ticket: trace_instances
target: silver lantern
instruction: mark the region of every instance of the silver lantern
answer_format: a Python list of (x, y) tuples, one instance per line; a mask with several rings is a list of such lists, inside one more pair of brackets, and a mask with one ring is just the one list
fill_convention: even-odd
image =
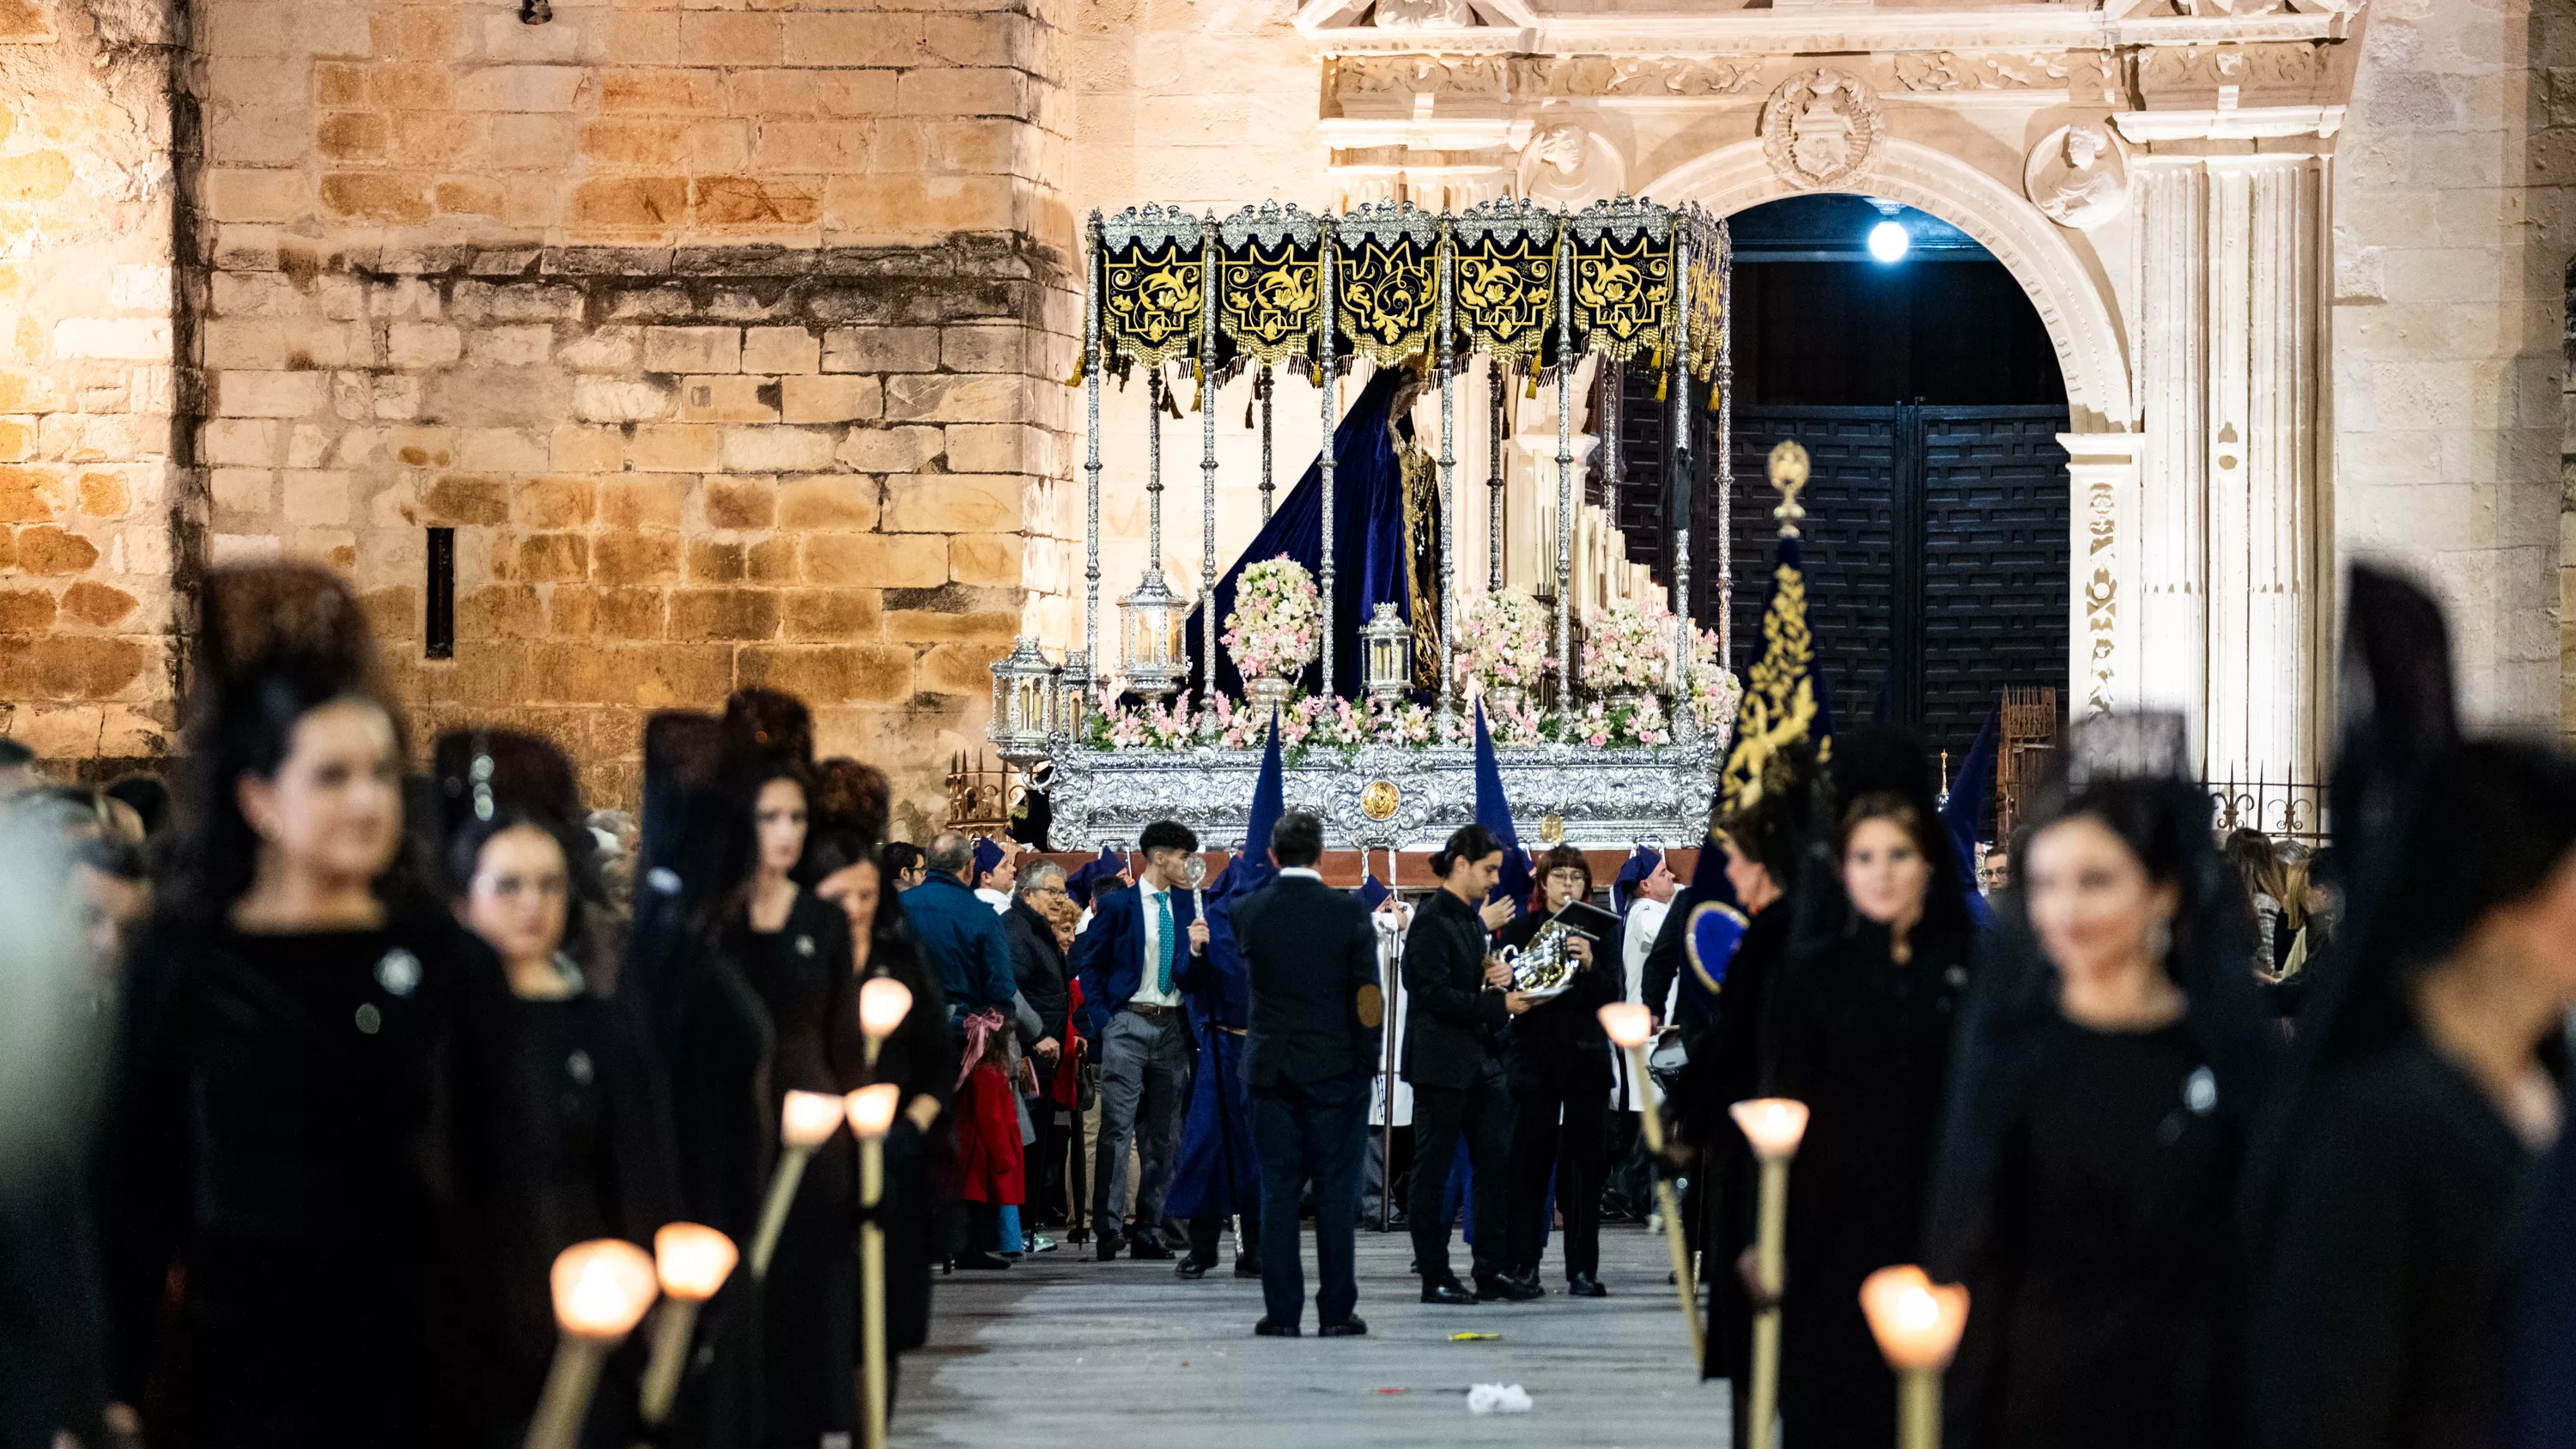
[(1171, 592), (1159, 565), (1149, 566), (1135, 591), (1118, 602), (1122, 640), (1121, 674), (1130, 690), (1151, 700), (1171, 693), (1188, 675), (1183, 633), (1188, 605)]
[(1371, 703), (1392, 705), (1413, 688), (1412, 629), (1405, 621), (1397, 617), (1392, 602), (1376, 603), (1372, 619), (1358, 631), (1362, 642), (1365, 692)]
[(1082, 737), (1089, 717), (1095, 684), (1091, 677), (1090, 656), (1088, 650), (1068, 650), (1056, 675), (1056, 713), (1053, 721), (1054, 731), (1059, 736), (1078, 741)]
[(1020, 635), (1012, 652), (991, 665), (992, 697), (988, 737), (1004, 760), (1023, 769), (1047, 756), (1056, 725), (1057, 693), (1055, 670), (1034, 638)]

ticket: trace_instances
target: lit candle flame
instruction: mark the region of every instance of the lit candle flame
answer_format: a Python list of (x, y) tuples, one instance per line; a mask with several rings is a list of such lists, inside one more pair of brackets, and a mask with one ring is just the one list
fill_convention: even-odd
[(1878, 1270), (1865, 1281), (1859, 1297), (1867, 1320), (1887, 1362), (1898, 1371), (1937, 1370), (1947, 1367), (1956, 1350), (1968, 1311), (1968, 1291), (1960, 1284), (1933, 1284), (1920, 1266), (1897, 1265)]
[(1622, 1002), (1601, 1007), (1597, 1013), (1605, 1031), (1616, 1044), (1623, 1048), (1632, 1048), (1642, 1045), (1653, 1032), (1652, 1013), (1643, 1004)]
[(580, 1243), (564, 1250), (556, 1259), (550, 1275), (553, 1300), (560, 1328), (571, 1336), (614, 1342), (623, 1338), (641, 1318), (656, 1297), (657, 1283), (653, 1260), (635, 1245), (612, 1238)]
[(655, 1266), (663, 1292), (676, 1300), (702, 1303), (718, 1290), (737, 1264), (738, 1252), (731, 1239), (716, 1229), (692, 1223), (676, 1222), (664, 1225), (655, 1235)]
[(902, 983), (889, 977), (878, 976), (865, 981), (860, 990), (860, 1016), (863, 1034), (872, 1041), (881, 1041), (892, 1034), (907, 1016), (913, 1002), (913, 993)]
[(1767, 1161), (1780, 1161), (1795, 1156), (1809, 1122), (1809, 1109), (1805, 1103), (1785, 1098), (1763, 1098), (1734, 1103), (1730, 1108), (1730, 1115), (1744, 1134), (1758, 1158)]
[(881, 1138), (889, 1129), (897, 1110), (901, 1094), (900, 1086), (890, 1083), (880, 1083), (853, 1091), (843, 1099), (852, 1132), (863, 1139)]
[(782, 1113), (782, 1141), (789, 1148), (809, 1150), (819, 1146), (833, 1135), (843, 1121), (844, 1111), (841, 1099), (833, 1094), (802, 1091), (786, 1092)]

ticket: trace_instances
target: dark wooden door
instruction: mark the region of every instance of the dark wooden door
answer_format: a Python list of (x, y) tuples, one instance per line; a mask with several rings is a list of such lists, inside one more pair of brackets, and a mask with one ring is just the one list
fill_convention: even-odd
[[(1885, 718), (1922, 729), (1930, 748), (1961, 755), (2005, 684), (2063, 684), (2067, 669), (2071, 521), (2066, 456), (2054, 438), (2068, 426), (2064, 407), (1891, 406), (1887, 407), (1776, 406), (1738, 411), (1733, 432), (1733, 665), (1741, 675), (1760, 654), (1761, 622), (1777, 532), (1766, 458), (1776, 442), (1794, 438), (1810, 454), (1810, 482), (1801, 495), (1810, 627), (1838, 722)], [(1715, 618), (1717, 582), (1710, 576), (1693, 589), (1698, 617)], [(1702, 538), (1714, 528), (1715, 496), (1705, 491), (1694, 509)]]

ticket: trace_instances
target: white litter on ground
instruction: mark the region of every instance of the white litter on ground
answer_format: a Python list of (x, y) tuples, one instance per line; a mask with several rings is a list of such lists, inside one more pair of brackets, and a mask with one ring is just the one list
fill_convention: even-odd
[(1526, 1412), (1533, 1407), (1532, 1398), (1519, 1384), (1507, 1385), (1496, 1383), (1473, 1385), (1468, 1394), (1468, 1406), (1472, 1412), (1479, 1415), (1500, 1412)]

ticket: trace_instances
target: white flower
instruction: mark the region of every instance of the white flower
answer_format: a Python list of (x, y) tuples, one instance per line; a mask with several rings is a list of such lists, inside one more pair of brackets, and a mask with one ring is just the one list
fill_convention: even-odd
[(1303, 566), (1283, 556), (1249, 564), (1238, 583), (1235, 608), (1227, 617), (1223, 640), (1241, 672), (1248, 677), (1293, 677), (1315, 658), (1320, 646), (1320, 596), (1313, 578)]

